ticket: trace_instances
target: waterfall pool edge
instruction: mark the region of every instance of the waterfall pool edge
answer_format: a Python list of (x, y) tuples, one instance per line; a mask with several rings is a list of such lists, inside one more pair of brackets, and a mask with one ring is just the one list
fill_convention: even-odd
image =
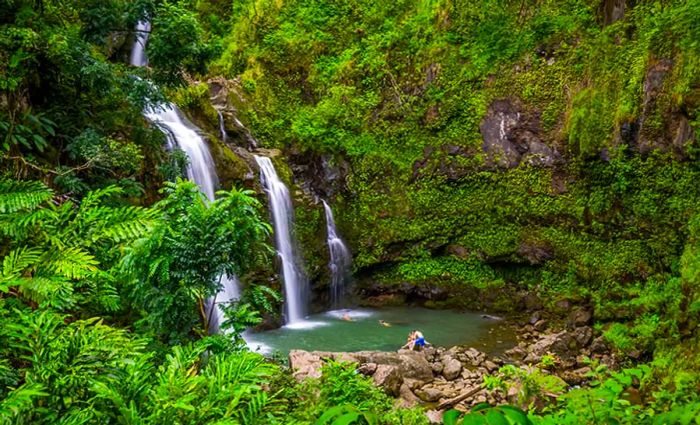
[(276, 329), (259, 332), (249, 332), (245, 335), (250, 349), (268, 355), (288, 355), (289, 351), (297, 349), (311, 351), (353, 352), (362, 351), (395, 351), (405, 344), (408, 334), (415, 329), (420, 330), (425, 336), (426, 340), (435, 346), (449, 347), (459, 345), (468, 345), (492, 355), (499, 355), (516, 344), (516, 336), (514, 328), (505, 320), (495, 320), (490, 316), (475, 312), (460, 312), (449, 310), (432, 310), (420, 307), (410, 307), (406, 306), (375, 309), (357, 309), (335, 310), (309, 316), (303, 321)]

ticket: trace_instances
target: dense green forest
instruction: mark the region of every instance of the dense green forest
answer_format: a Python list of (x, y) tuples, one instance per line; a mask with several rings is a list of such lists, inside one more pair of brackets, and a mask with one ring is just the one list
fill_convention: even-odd
[[(584, 321), (603, 348), (605, 362), (592, 358), (592, 343), (568, 345), (574, 364), (588, 364), (585, 378), (576, 386), (553, 378), (558, 368), (567, 369), (565, 355), (552, 351), (519, 368), (508, 363), (483, 375), (483, 392), (514, 392), (507, 404), (446, 411), (444, 424), (700, 423), (700, 123), (700, 0), (478, 0), (398, 0), (391, 2), (358, 0), (0, 0), (0, 424), (360, 424), (427, 424), (435, 402), (406, 407), (347, 362), (327, 361), (318, 377), (298, 382), (284, 359), (249, 351), (242, 334), (247, 328), (280, 324), (283, 298), (265, 194), (255, 177), (254, 153), (268, 153), (291, 190), (296, 211), (295, 228), (312, 292), (312, 307), (319, 311), (328, 298), (328, 257), (321, 197), (335, 206), (337, 224), (352, 251), (357, 302), (375, 306), (418, 304), (436, 309), (464, 309), (494, 312), (530, 329), (544, 317), (553, 329), (571, 327), (571, 311), (591, 312)], [(221, 188), (211, 202), (187, 176), (188, 158), (184, 150), (168, 148), (168, 134), (144, 117), (144, 110), (170, 100), (201, 129), (214, 158)], [(240, 298), (224, 306), (223, 332), (211, 333), (210, 301), (222, 288), (222, 276), (239, 276), (244, 286)], [(138, 22), (150, 22), (146, 67), (128, 65)]]

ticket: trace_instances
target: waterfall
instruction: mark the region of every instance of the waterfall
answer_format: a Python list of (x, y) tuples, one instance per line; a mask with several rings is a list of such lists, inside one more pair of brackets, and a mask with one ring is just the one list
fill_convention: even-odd
[[(207, 145), (200, 133), (199, 129), (186, 119), (175, 105), (171, 103), (165, 103), (149, 109), (144, 112), (145, 117), (160, 128), (166, 136), (169, 150), (176, 146), (183, 150), (188, 156), (187, 175), (188, 179), (196, 183), (209, 201), (213, 201), (218, 180), (215, 165)], [(216, 333), (224, 319), (224, 314), (221, 306), (240, 297), (240, 286), (237, 278), (223, 275), (219, 278), (222, 288), (213, 299), (208, 300), (206, 314), (211, 317), (209, 328), (210, 333)], [(130, 58), (131, 66), (145, 66), (147, 62), (145, 49), (150, 31), (150, 22), (138, 22), (136, 29), (137, 34), (135, 39)], [(214, 305), (216, 309), (212, 312)]]
[(345, 244), (337, 234), (332, 210), (327, 203), (323, 201), (327, 226), (327, 240), (330, 256), (329, 266), (331, 273), (331, 305), (333, 309), (343, 307), (343, 303), (346, 293), (350, 274), (351, 256), (349, 251)]
[(146, 21), (140, 21), (137, 25), (135, 38), (130, 57), (130, 64), (134, 66), (140, 66), (138, 67), (146, 66), (148, 62), (145, 52), (146, 45), (150, 34), (151, 28), (150, 22)]
[(200, 135), (194, 125), (185, 120), (175, 105), (168, 103), (149, 110), (145, 112), (146, 118), (163, 129), (170, 144), (175, 144), (187, 154), (189, 161), (187, 168), (187, 178), (195, 182), (210, 201), (214, 200), (214, 194), (218, 181), (215, 169), (215, 165), (205, 141)]
[(227, 135), (225, 127), (224, 118), (222, 112), (219, 110), (217, 110), (219, 127), (220, 135), (221, 139), (223, 142), (227, 142)]
[(285, 290), (285, 303), (286, 323), (291, 324), (302, 321), (306, 314), (307, 285), (306, 278), (297, 266), (293, 246), (291, 232), (293, 221), (293, 209), (289, 192), (287, 188), (278, 176), (270, 158), (255, 156), (256, 161), (260, 168), (262, 185), (268, 194), (270, 203), (270, 208), (273, 221), (276, 247), (282, 264), (282, 274)]

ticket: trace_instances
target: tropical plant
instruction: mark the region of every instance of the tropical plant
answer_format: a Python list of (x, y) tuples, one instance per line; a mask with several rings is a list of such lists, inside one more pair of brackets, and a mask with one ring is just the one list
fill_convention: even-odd
[(261, 221), (257, 209), (260, 204), (245, 191), (219, 192), (217, 200), (209, 202), (193, 182), (179, 180), (175, 183), (166, 183), (164, 194), (168, 195), (153, 208), (161, 214), (161, 220), (146, 237), (139, 240), (130, 248), (121, 265), (122, 271), (129, 280), (134, 306), (146, 312), (141, 323), (165, 341), (171, 343), (185, 342), (197, 334), (202, 335), (208, 331), (209, 314), (206, 310), (206, 300), (221, 290), (221, 276), (240, 275), (250, 267), (264, 260), (269, 250), (265, 242), (270, 226)]

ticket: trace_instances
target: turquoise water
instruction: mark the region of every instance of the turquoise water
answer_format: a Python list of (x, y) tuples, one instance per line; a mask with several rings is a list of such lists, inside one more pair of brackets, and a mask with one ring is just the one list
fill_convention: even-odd
[[(392, 351), (399, 349), (406, 341), (408, 334), (414, 329), (421, 330), (427, 341), (437, 346), (469, 345), (493, 355), (500, 354), (504, 350), (512, 347), (515, 339), (512, 329), (503, 321), (483, 317), (481, 313), (458, 312), (446, 310), (432, 310), (416, 307), (394, 307), (396, 308), (339, 310), (309, 316), (304, 322), (291, 328), (286, 327), (247, 335), (250, 347), (269, 354), (274, 353), (285, 355), (292, 349), (327, 351), (344, 351), (348, 352), (369, 350)], [(380, 324), (380, 320), (387, 322), (389, 327)], [(342, 320), (345, 314), (352, 320)]]

